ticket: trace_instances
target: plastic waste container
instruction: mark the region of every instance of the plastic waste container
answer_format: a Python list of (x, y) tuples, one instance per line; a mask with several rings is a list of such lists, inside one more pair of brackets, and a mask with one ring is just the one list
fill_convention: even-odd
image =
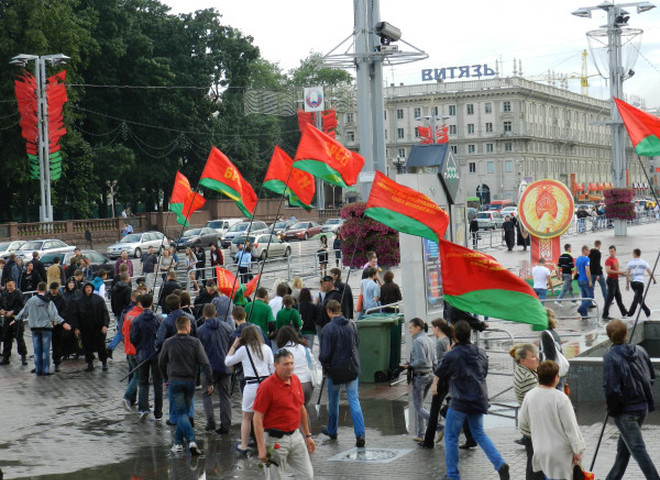
[(360, 382), (372, 383), (389, 380), (392, 371), (399, 365), (401, 350), (401, 325), (404, 316), (400, 314), (383, 314), (377, 313), (368, 315), (356, 323), (360, 341), (358, 351), (360, 358), (361, 374), (359, 378)]

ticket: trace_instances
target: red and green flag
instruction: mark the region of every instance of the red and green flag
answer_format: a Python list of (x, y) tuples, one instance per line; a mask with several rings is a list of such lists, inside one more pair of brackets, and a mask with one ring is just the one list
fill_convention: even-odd
[(250, 218), (253, 217), (257, 202), (257, 197), (252, 187), (242, 176), (238, 170), (226, 156), (225, 154), (213, 146), (200, 179), (199, 184), (209, 189), (221, 192), (234, 201), (243, 214)]
[(365, 215), (388, 226), (393, 229), (401, 232), (425, 238), (437, 243), (443, 238), (447, 227), (449, 218), (446, 212), (425, 195), (408, 187), (399, 184), (378, 171), (376, 171), (370, 195), (366, 206)]
[(492, 257), (442, 239), (439, 246), (442, 277), (443, 299), (454, 307), (471, 313), (523, 323), (531, 324), (534, 330), (546, 330), (548, 325), (546, 311), (529, 284), (503, 267)]
[(364, 164), (364, 158), (359, 154), (348, 149), (332, 138), (311, 125), (307, 124), (300, 140), (293, 163), (294, 167), (322, 179), (327, 182), (344, 188), (348, 188), (356, 183), (360, 172)]
[(301, 206), (310, 211), (315, 191), (315, 180), (312, 174), (305, 172), (293, 167), (293, 161), (289, 155), (276, 145), (264, 180), (264, 187), (276, 193), (287, 196), (291, 204), (295, 206)]
[(188, 222), (192, 213), (203, 207), (206, 201), (202, 195), (192, 191), (188, 180), (181, 172), (177, 172), (174, 185), (170, 199), (169, 210), (175, 213), (177, 218), (177, 223), (186, 227), (190, 224)]
[(217, 279), (217, 286), (219, 291), (225, 295), (231, 297), (233, 292), (237, 289), (236, 278), (234, 274), (230, 271), (220, 266), (216, 266), (215, 271)]
[(643, 156), (656, 156), (660, 155), (660, 118), (640, 110), (617, 98), (614, 98), (617, 107), (635, 150), (638, 155)]

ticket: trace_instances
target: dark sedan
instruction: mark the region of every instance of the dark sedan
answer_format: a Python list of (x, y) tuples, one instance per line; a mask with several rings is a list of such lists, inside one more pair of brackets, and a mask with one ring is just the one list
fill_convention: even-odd
[(285, 239), (293, 239), (306, 240), (322, 232), (322, 227), (318, 223), (309, 221), (311, 222), (298, 222), (294, 225), (287, 231), (283, 234)]
[[(103, 269), (108, 272), (113, 272), (114, 268), (114, 263), (102, 254), (95, 250), (87, 249), (82, 249), (81, 251), (82, 255), (90, 259), (90, 265), (94, 274), (98, 273), (98, 270)], [(52, 265), (55, 257), (60, 257), (60, 264), (64, 267), (68, 266), (72, 257), (74, 256), (74, 252), (67, 252), (65, 253), (47, 253), (41, 256), (40, 259), (46, 268)], [(113, 273), (109, 273), (108, 278), (112, 278)]]
[(175, 250), (182, 250), (186, 248), (193, 248), (197, 246), (206, 247), (211, 243), (218, 244), (218, 233), (214, 228), (206, 227), (194, 228), (185, 231), (181, 237), (174, 241)]

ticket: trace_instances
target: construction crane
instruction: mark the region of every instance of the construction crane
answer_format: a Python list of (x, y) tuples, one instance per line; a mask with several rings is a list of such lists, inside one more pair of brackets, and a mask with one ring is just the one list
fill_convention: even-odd
[(522, 71), (522, 63), (520, 60), (516, 71), (516, 63), (514, 58), (514, 76), (520, 76), (528, 80), (545, 82), (553, 86), (558, 86), (559, 88), (568, 89), (568, 81), (572, 79), (580, 79), (581, 94), (585, 96), (589, 96), (589, 78), (591, 77), (600, 76), (597, 74), (588, 74), (588, 54), (586, 49), (582, 51), (581, 73), (560, 73), (549, 70), (547, 73), (533, 76), (523, 76)]

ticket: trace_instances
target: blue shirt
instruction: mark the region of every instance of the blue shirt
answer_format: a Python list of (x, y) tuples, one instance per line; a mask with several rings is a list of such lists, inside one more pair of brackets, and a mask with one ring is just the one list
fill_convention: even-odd
[(586, 273), (586, 267), (590, 265), (590, 260), (588, 256), (582, 255), (575, 260), (575, 266), (579, 274), (578, 281), (588, 281), (589, 279)]
[(251, 263), (251, 258), (252, 260), (251, 254), (243, 249), (236, 254), (235, 259), (239, 266), (244, 267), (249, 267)]
[(373, 308), (380, 304), (375, 299), (380, 297), (380, 286), (373, 280), (368, 278), (361, 281), (361, 285), (363, 298), (363, 311)]

